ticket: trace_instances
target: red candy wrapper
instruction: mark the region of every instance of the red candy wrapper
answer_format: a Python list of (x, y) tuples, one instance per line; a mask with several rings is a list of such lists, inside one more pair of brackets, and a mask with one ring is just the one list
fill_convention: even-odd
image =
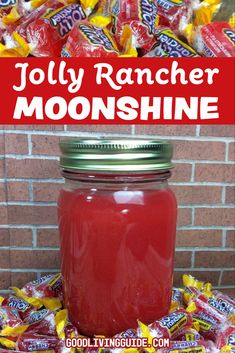
[(214, 22), (198, 28), (194, 35), (193, 44), (194, 47), (198, 52), (200, 54), (207, 57), (235, 57), (235, 33), (232, 27), (228, 23), (222, 22)]
[[(31, 23), (40, 18), (44, 14), (48, 11), (52, 11), (62, 7), (65, 5), (63, 3), (57, 0), (48, 0), (43, 4), (35, 10), (21, 19), (19, 24), (16, 28), (17, 33), (19, 33), (26, 41), (27, 39), (27, 28)], [(31, 296), (37, 296), (37, 292), (41, 297), (42, 293), (41, 289), (44, 289), (46, 284), (55, 276), (52, 275), (47, 275), (38, 280), (33, 281), (26, 284), (22, 289), (26, 295)]]
[(119, 50), (115, 41), (111, 33), (105, 28), (99, 27), (92, 24), (86, 21), (83, 21), (78, 23), (74, 26), (62, 51), (62, 56), (65, 57), (119, 57)]
[(24, 321), (24, 324), (29, 325), (27, 332), (32, 332), (32, 331), (36, 333), (49, 336), (54, 335), (56, 335), (56, 329), (55, 314), (47, 309), (40, 309), (42, 310), (35, 311), (31, 313), (30, 314)]
[(33, 334), (27, 333), (23, 333), (25, 334), (20, 335), (16, 343), (16, 349), (20, 350), (21, 351), (31, 352), (36, 351), (45, 351), (52, 350), (58, 345), (59, 341), (57, 337), (50, 337), (42, 335)]
[[(56, 274), (58, 275), (48, 275), (40, 278), (35, 281), (27, 283), (22, 289), (27, 296), (34, 297), (42, 298), (45, 297), (60, 297), (62, 292), (62, 277), (60, 273)], [(61, 5), (58, 5), (59, 1), (53, 0), (49, 0), (49, 2), (54, 1), (55, 7), (59, 6)], [(54, 8), (52, 6), (50, 9)], [(46, 5), (45, 3), (43, 6)]]
[(215, 342), (217, 337), (217, 334), (221, 325), (225, 324), (227, 320), (227, 317), (218, 312), (211, 304), (216, 298), (211, 297), (207, 297), (202, 294), (195, 298), (194, 298), (193, 302), (188, 306), (187, 311), (191, 312), (193, 317), (193, 321), (199, 325), (199, 331), (202, 336), (206, 339), (211, 340)]
[(216, 341), (216, 347), (219, 349), (223, 348), (225, 346), (234, 346), (234, 350), (235, 348), (235, 327), (233, 326), (225, 326), (225, 328), (219, 331), (218, 334)]
[[(38, 57), (59, 57), (61, 53), (62, 48), (65, 43), (68, 36), (75, 22), (86, 18), (86, 15), (80, 4), (69, 4), (71, 5), (64, 6), (58, 9), (54, 10), (47, 9), (45, 13), (39, 18), (32, 22), (27, 28), (27, 40), (30, 44), (32, 48), (31, 54)], [(47, 284), (45, 288), (46, 296), (51, 296), (50, 290), (51, 288), (53, 292), (53, 286), (50, 286), (51, 278), (48, 283), (46, 282)]]
[(112, 19), (112, 29), (118, 41), (120, 37), (121, 37), (124, 25), (129, 25), (133, 32), (134, 46), (138, 48), (144, 49), (146, 51), (150, 51), (155, 42), (154, 37), (156, 23), (157, 13), (157, 9), (156, 0), (114, 0), (111, 7)]
[(182, 329), (181, 331), (175, 338), (176, 341), (200, 341), (202, 338), (198, 331), (192, 328)]
[(5, 307), (0, 307), (0, 329), (2, 329), (6, 327), (15, 327), (23, 323), (18, 312), (15, 308), (7, 306), (3, 306)]
[(218, 294), (218, 298), (217, 298), (213, 296), (208, 296), (201, 294), (194, 299), (194, 301), (196, 304), (198, 308), (206, 309), (215, 317), (222, 323), (225, 322), (226, 318), (231, 314), (234, 314), (234, 307), (232, 303), (232, 300), (229, 300), (229, 296), (228, 298), (227, 296), (219, 294), (221, 295)]
[(214, 295), (218, 303), (220, 312), (226, 314), (224, 315), (235, 314), (235, 299), (216, 290), (214, 292), (213, 290), (213, 295)]
[[(180, 309), (173, 312), (159, 320), (154, 322), (147, 326), (140, 322), (139, 323), (139, 327), (137, 331), (139, 337), (147, 337), (150, 345), (152, 345), (152, 338), (157, 338), (162, 337), (166, 338), (173, 339), (184, 329), (191, 328), (193, 321), (192, 316), (183, 309)], [(153, 351), (147, 348), (146, 351)]]
[(24, 300), (16, 297), (17, 296), (11, 296), (9, 297), (4, 299), (2, 303), (2, 306), (8, 306), (14, 308), (18, 311), (19, 314), (21, 319), (24, 320), (29, 314), (35, 310), (31, 305)]
[(170, 342), (170, 347), (161, 349), (158, 349), (157, 353), (217, 353), (217, 351), (213, 343), (208, 341), (208, 342), (203, 341), (187, 342), (183, 342), (173, 341), (175, 342)]
[(193, 12), (193, 0), (157, 0), (157, 12), (159, 16), (159, 24), (164, 26), (171, 27), (169, 28), (176, 32), (181, 32), (190, 22), (192, 18)]
[(160, 25), (156, 31), (156, 40), (152, 50), (144, 56), (147, 57), (194, 57), (198, 56), (194, 49), (182, 41), (168, 28), (162, 27)]

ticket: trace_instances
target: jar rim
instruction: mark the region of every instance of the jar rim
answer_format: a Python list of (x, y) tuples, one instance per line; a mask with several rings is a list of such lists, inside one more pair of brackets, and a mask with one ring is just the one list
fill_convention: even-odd
[(119, 172), (123, 173), (128, 172), (154, 171), (161, 170), (168, 170), (173, 168), (172, 160), (173, 150), (173, 145), (169, 142), (164, 140), (138, 139), (127, 139), (122, 138), (118, 139), (82, 139), (64, 140), (60, 142), (61, 157), (60, 158), (60, 167), (65, 170), (70, 170), (115, 172)]

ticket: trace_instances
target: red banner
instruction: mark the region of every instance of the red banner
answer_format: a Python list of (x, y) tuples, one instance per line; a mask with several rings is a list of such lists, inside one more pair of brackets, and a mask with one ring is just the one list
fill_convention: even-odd
[(6, 59), (2, 58), (0, 67), (1, 75), (1, 104), (0, 108), (1, 124), (131, 124), (234, 124), (234, 103), (235, 89), (234, 84), (235, 70), (234, 59), (213, 59), (209, 58), (175, 59), (149, 58), (127, 59), (107, 59), (103, 60), (91, 58), (54, 59), (50, 58)]

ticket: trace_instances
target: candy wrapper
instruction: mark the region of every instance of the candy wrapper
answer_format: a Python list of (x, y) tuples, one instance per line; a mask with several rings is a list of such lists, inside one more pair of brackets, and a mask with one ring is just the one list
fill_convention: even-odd
[(200, 54), (207, 57), (235, 57), (235, 33), (233, 29), (229, 23), (223, 22), (213, 22), (215, 23), (210, 23), (204, 26), (199, 26), (196, 31), (193, 37), (193, 46), (197, 51)]
[[(22, 289), (17, 288), (12, 286), (12, 289), (19, 298), (21, 298), (37, 308), (41, 308), (44, 305), (47, 309), (51, 310), (55, 310), (60, 309), (62, 305), (61, 302), (63, 297), (62, 292), (62, 277), (60, 273), (56, 275), (48, 275), (41, 278), (32, 282), (27, 283)], [(53, 1), (55, 0), (48, 0)]]
[(219, 312), (209, 305), (208, 304), (208, 300), (206, 301), (202, 300), (198, 297), (188, 306), (187, 311), (191, 313), (193, 318), (193, 321), (199, 324), (199, 331), (202, 336), (206, 339), (211, 340), (215, 342), (216, 340), (217, 334), (221, 325), (225, 323), (227, 320), (227, 318), (219, 313)]
[(182, 41), (168, 28), (163, 27), (159, 27), (156, 31), (156, 40), (152, 50), (147, 54), (146, 53), (145, 57), (197, 57), (198, 55), (195, 50), (188, 45)]
[(216, 341), (216, 346), (218, 349), (222, 349), (225, 346), (233, 346), (235, 350), (235, 326), (226, 326), (225, 324), (225, 327), (221, 329), (218, 333), (218, 335)]
[(36, 351), (43, 351), (54, 350), (58, 344), (59, 342), (58, 338), (52, 336), (50, 337), (42, 335), (38, 335), (33, 333), (25, 333), (21, 335), (20, 335), (16, 343), (16, 349), (17, 349), (21, 351), (31, 352)]
[(89, 22), (95, 25), (103, 27), (108, 27), (110, 24), (112, 20), (111, 13), (111, 1), (109, 0), (100, 0), (97, 9), (94, 13), (94, 14), (89, 17)]
[(23, 323), (20, 317), (19, 313), (16, 309), (11, 307), (6, 306), (4, 307), (0, 307), (0, 336), (14, 336), (18, 335), (23, 332), (28, 328), (28, 325), (24, 324)]
[(142, 0), (138, 1), (134, 0), (117, 0), (112, 2), (111, 10), (112, 16), (112, 29), (118, 41), (120, 37), (121, 37), (124, 25), (129, 25), (133, 32), (134, 47), (143, 49), (146, 51), (150, 51), (155, 42), (154, 37), (157, 15), (157, 8), (155, 0)]
[[(132, 34), (129, 27), (125, 27), (124, 29), (122, 38), (120, 40), (120, 45), (118, 45), (110, 31), (105, 28), (96, 26), (86, 21), (78, 22), (73, 28), (69, 36), (65, 46), (62, 51), (62, 56), (65, 57), (116, 57), (124, 55), (125, 56), (137, 56), (137, 52), (132, 46), (132, 42), (131, 38)], [(122, 51), (121, 46), (125, 49)]]
[(43, 335), (51, 336), (56, 335), (56, 329), (55, 314), (47, 309), (40, 309), (42, 310), (32, 312), (29, 315), (24, 321), (25, 324), (28, 325), (27, 332), (32, 332), (39, 333)]
[(171, 347), (167, 348), (160, 349), (156, 352), (161, 353), (217, 353), (217, 351), (213, 343), (208, 341), (209, 342), (201, 341), (197, 341), (193, 342), (172, 342), (171, 341), (170, 346)]
[(158, 6), (157, 10), (159, 18), (159, 25), (166, 26), (176, 32), (184, 32), (185, 28), (191, 23), (193, 15), (193, 11), (194, 7), (200, 1), (190, 0), (157, 0)]
[[(38, 57), (59, 57), (61, 53), (62, 48), (65, 43), (68, 36), (72, 28), (76, 21), (82, 20), (86, 18), (86, 15), (80, 4), (71, 4), (52, 11), (48, 8), (45, 13), (39, 18), (32, 22), (27, 28), (27, 41), (29, 42), (32, 49), (31, 54)], [(48, 284), (47, 291), (53, 287)]]
[(11, 296), (7, 298), (4, 298), (1, 304), (3, 307), (6, 306), (10, 307), (15, 308), (20, 316), (20, 317), (23, 321), (29, 314), (35, 310), (35, 308), (29, 304), (29, 303), (22, 299), (18, 298), (15, 296)]
[(146, 348), (146, 351), (150, 352), (154, 352), (156, 350), (152, 346), (152, 339), (161, 337), (173, 339), (177, 336), (182, 329), (191, 328), (192, 324), (192, 316), (183, 309), (179, 309), (166, 316), (159, 320), (154, 322), (147, 326), (140, 322), (137, 331), (139, 337), (143, 337), (148, 338), (148, 341), (152, 348)]
[(172, 291), (172, 295), (171, 306), (170, 311), (174, 311), (183, 307), (183, 289), (179, 288), (173, 288)]

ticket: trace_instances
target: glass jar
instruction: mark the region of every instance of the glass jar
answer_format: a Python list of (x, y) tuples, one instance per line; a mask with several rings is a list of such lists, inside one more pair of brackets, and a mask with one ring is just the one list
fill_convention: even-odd
[(177, 211), (176, 199), (167, 182), (170, 175), (172, 151), (171, 144), (161, 141), (131, 140), (80, 140), (76, 141), (63, 141), (60, 145), (62, 154), (60, 163), (65, 184), (61, 191), (58, 203), (59, 226), (61, 247), (62, 274), (64, 281), (65, 304), (68, 309), (70, 319), (77, 327), (80, 333), (90, 336), (95, 334), (110, 336), (129, 328), (136, 328), (138, 319), (145, 323), (150, 323), (166, 314), (169, 310), (171, 298)]

